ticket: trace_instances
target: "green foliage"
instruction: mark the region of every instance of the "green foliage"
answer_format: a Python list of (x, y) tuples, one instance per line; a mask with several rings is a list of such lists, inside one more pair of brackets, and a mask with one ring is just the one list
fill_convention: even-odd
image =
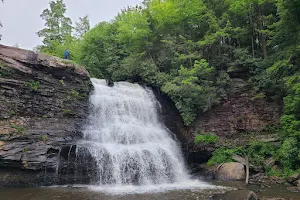
[(296, 170), (300, 168), (300, 152), (299, 143), (296, 138), (292, 137), (285, 139), (278, 151), (278, 159), (280, 163), (284, 170), (285, 171), (289, 171)]
[(65, 84), (64, 80), (59, 80), (60, 83), (64, 86), (65, 86)]
[(73, 113), (74, 112), (70, 109), (64, 109), (62, 110), (64, 115), (72, 115)]
[(75, 37), (72, 36), (73, 27), (72, 26), (72, 22), (70, 18), (66, 17), (66, 6), (63, 0), (56, 0), (50, 2), (50, 9), (45, 9), (41, 15), (41, 18), (46, 21), (45, 28), (36, 33), (38, 36), (43, 38), (43, 45), (37, 47), (37, 50), (44, 53), (62, 58), (64, 58), (64, 52), (67, 48), (70, 53), (70, 59), (77, 63), (81, 63), (81, 55), (82, 51), (81, 49), (82, 37), (89, 31), (90, 27), (88, 16), (81, 17), (75, 25), (74, 31)]
[(267, 172), (268, 177), (269, 176), (273, 176), (280, 177), (282, 176), (282, 172), (280, 170), (276, 169), (268, 169)]
[(208, 161), (208, 165), (212, 165), (224, 163), (228, 162), (232, 162), (233, 161), (232, 156), (234, 154), (241, 155), (241, 157), (244, 153), (244, 151), (242, 147), (231, 148), (221, 147), (217, 149), (213, 152), (213, 154), (212, 158)]
[(72, 24), (71, 19), (65, 16), (66, 10), (66, 6), (63, 1), (64, 0), (55, 0), (57, 1), (52, 1), (48, 4), (50, 4), (50, 9), (45, 9), (40, 16), (42, 19), (46, 21), (45, 26), (47, 27), (37, 32), (38, 36), (43, 38), (44, 47), (47, 48), (51, 48), (53, 41), (60, 43), (64, 42), (68, 36), (70, 36), (72, 32)]
[(266, 143), (259, 141), (252, 141), (246, 151), (248, 156), (249, 156), (249, 162), (254, 165), (257, 166), (262, 167), (265, 165), (265, 161), (266, 159), (276, 155), (276, 151), (278, 148), (278, 147), (268, 143)]
[(168, 82), (162, 87), (162, 91), (169, 95), (174, 102), (182, 117), (186, 125), (188, 125), (194, 120), (197, 115), (198, 111), (205, 111), (211, 108), (214, 104), (218, 103), (217, 89), (214, 85), (213, 79), (214, 69), (208, 65), (208, 63), (204, 60), (198, 61), (196, 60), (194, 65), (192, 69), (187, 69), (182, 66), (178, 72), (178, 76), (173, 79), (172, 81)]
[(75, 37), (78, 38), (82, 38), (90, 29), (90, 23), (87, 15), (83, 17), (80, 17), (78, 22), (76, 22), (74, 29), (75, 33)]
[(47, 135), (42, 135), (41, 138), (42, 141), (45, 142), (47, 141), (48, 137)]
[(31, 81), (29, 82), (28, 82), (25, 84), (27, 88), (28, 87), (31, 91), (38, 91), (38, 90), (40, 86), (40, 82), (38, 81)]
[(24, 126), (20, 126), (15, 124), (11, 124), (11, 128), (13, 128), (14, 129), (13, 134), (21, 134), (27, 131), (25, 127)]
[(69, 92), (69, 94), (68, 98), (72, 100), (78, 100), (83, 98), (83, 96), (79, 94), (79, 92), (73, 89)]
[(251, 99), (252, 101), (260, 99), (264, 99), (266, 97), (264, 93), (259, 93), (257, 94), (253, 97)]
[(12, 73), (13, 75), (13, 70), (9, 68), (6, 67), (5, 64), (0, 61), (0, 77), (3, 78), (10, 76)]
[(18, 114), (18, 110), (13, 110), (11, 109), (7, 111), (7, 113), (10, 117), (14, 116)]
[(204, 145), (209, 144), (216, 144), (218, 142), (219, 138), (218, 136), (211, 134), (202, 134), (200, 133), (199, 135), (195, 136), (195, 141), (194, 139), (195, 144), (206, 144)]

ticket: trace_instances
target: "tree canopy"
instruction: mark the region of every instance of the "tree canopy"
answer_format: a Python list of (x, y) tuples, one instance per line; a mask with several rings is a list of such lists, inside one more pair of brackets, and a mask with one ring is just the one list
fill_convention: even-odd
[(74, 34), (76, 38), (82, 38), (90, 29), (90, 25), (88, 16), (87, 15), (83, 17), (80, 17), (78, 22), (75, 23), (75, 25), (74, 29), (75, 33)]
[(70, 18), (65, 16), (66, 10), (66, 6), (63, 1), (64, 0), (57, 0), (55, 1), (51, 1), (50, 4), (50, 9), (48, 8), (44, 10), (40, 16), (42, 19), (46, 21), (45, 24), (45, 28), (37, 32), (38, 36), (43, 38), (43, 44), (42, 48), (51, 48), (52, 44), (56, 42), (62, 43), (66, 42), (68, 37), (71, 35), (72, 31), (72, 22)]

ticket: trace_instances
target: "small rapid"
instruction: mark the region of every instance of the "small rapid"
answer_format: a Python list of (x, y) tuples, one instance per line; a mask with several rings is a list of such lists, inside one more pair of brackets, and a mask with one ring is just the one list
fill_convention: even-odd
[(119, 192), (146, 192), (179, 189), (185, 189), (195, 187), (199, 187), (207, 189), (213, 186), (197, 181), (191, 180), (184, 163), (183, 157), (179, 146), (165, 126), (159, 121), (157, 111), (158, 103), (152, 91), (137, 84), (122, 82), (115, 83), (114, 87), (107, 86), (106, 81), (97, 79), (91, 79), (94, 86), (94, 91), (90, 98), (91, 105), (89, 118), (84, 130), (84, 139), (78, 143), (77, 154), (87, 150), (97, 164), (92, 190), (107, 191), (112, 193)]

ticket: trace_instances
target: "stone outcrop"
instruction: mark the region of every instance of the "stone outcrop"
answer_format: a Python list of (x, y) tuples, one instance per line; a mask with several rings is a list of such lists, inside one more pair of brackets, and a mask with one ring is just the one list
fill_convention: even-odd
[(244, 180), (246, 175), (244, 165), (240, 163), (234, 162), (230, 162), (232, 163), (225, 163), (217, 170), (216, 174), (216, 178), (219, 180), (231, 180), (229, 181), (238, 180)]
[[(261, 94), (256, 94), (252, 86), (245, 80), (238, 78), (233, 78), (229, 94), (222, 99), (219, 105), (214, 106), (213, 108), (204, 113), (200, 113), (195, 121), (191, 126), (187, 128), (187, 143), (189, 147), (189, 162), (200, 163), (206, 162), (211, 156), (211, 154), (215, 149), (213, 145), (195, 145), (193, 144), (195, 136), (200, 133), (213, 133), (219, 137), (221, 142), (223, 141), (230, 142), (235, 145), (243, 145), (248, 143), (247, 136), (250, 133), (263, 131), (268, 126), (279, 124), (282, 111), (282, 106), (278, 103), (267, 99)], [(273, 142), (280, 140), (277, 135), (265, 135), (261, 134), (257, 136), (258, 141)], [(198, 155), (206, 155), (206, 157), (200, 156)]]
[(16, 48), (0, 45), (0, 178), (0, 186), (7, 186), (11, 185), (16, 186), (24, 184), (28, 185), (41, 184), (42, 181), (54, 182), (55, 177), (50, 177), (50, 174), (57, 173), (57, 164), (60, 160), (64, 161), (63, 155), (68, 154), (72, 151), (72, 147), (82, 136), (81, 129), (88, 112), (88, 101), (91, 88), (88, 72), (83, 68), (76, 65), (71, 62), (42, 54)]
[(300, 173), (296, 173), (292, 175), (287, 178), (286, 179), (288, 183), (292, 184), (299, 179), (300, 181)]
[(198, 175), (205, 177), (206, 180), (215, 180), (228, 181), (232, 181), (245, 180), (246, 174), (244, 165), (240, 163), (236, 162), (232, 162), (228, 163), (224, 163), (219, 165), (213, 165), (201, 164), (196, 172), (198, 172)]
[(260, 131), (267, 126), (272, 125), (279, 123), (281, 114), (281, 106), (275, 102), (269, 101), (262, 96), (258, 95), (254, 92), (251, 86), (245, 81), (241, 79), (232, 79), (232, 93), (230, 94), (221, 101), (220, 105), (216, 106), (210, 110), (206, 113), (199, 115), (196, 121), (192, 126), (192, 131), (213, 132), (222, 137), (234, 137), (239, 134), (243, 132), (255, 132)]

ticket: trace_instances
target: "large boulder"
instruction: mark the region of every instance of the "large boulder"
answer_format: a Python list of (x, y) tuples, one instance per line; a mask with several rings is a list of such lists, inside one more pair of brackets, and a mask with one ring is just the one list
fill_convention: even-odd
[(300, 187), (300, 179), (295, 181), (294, 180), (293, 184), (298, 187)]
[(295, 173), (297, 174), (294, 174), (290, 176), (286, 179), (288, 183), (293, 184), (296, 180), (300, 179), (300, 173)]
[(245, 168), (243, 164), (235, 162), (230, 162), (232, 163), (226, 163), (224, 164), (217, 170), (216, 175), (216, 179), (221, 180), (244, 180), (246, 175), (245, 170)]

